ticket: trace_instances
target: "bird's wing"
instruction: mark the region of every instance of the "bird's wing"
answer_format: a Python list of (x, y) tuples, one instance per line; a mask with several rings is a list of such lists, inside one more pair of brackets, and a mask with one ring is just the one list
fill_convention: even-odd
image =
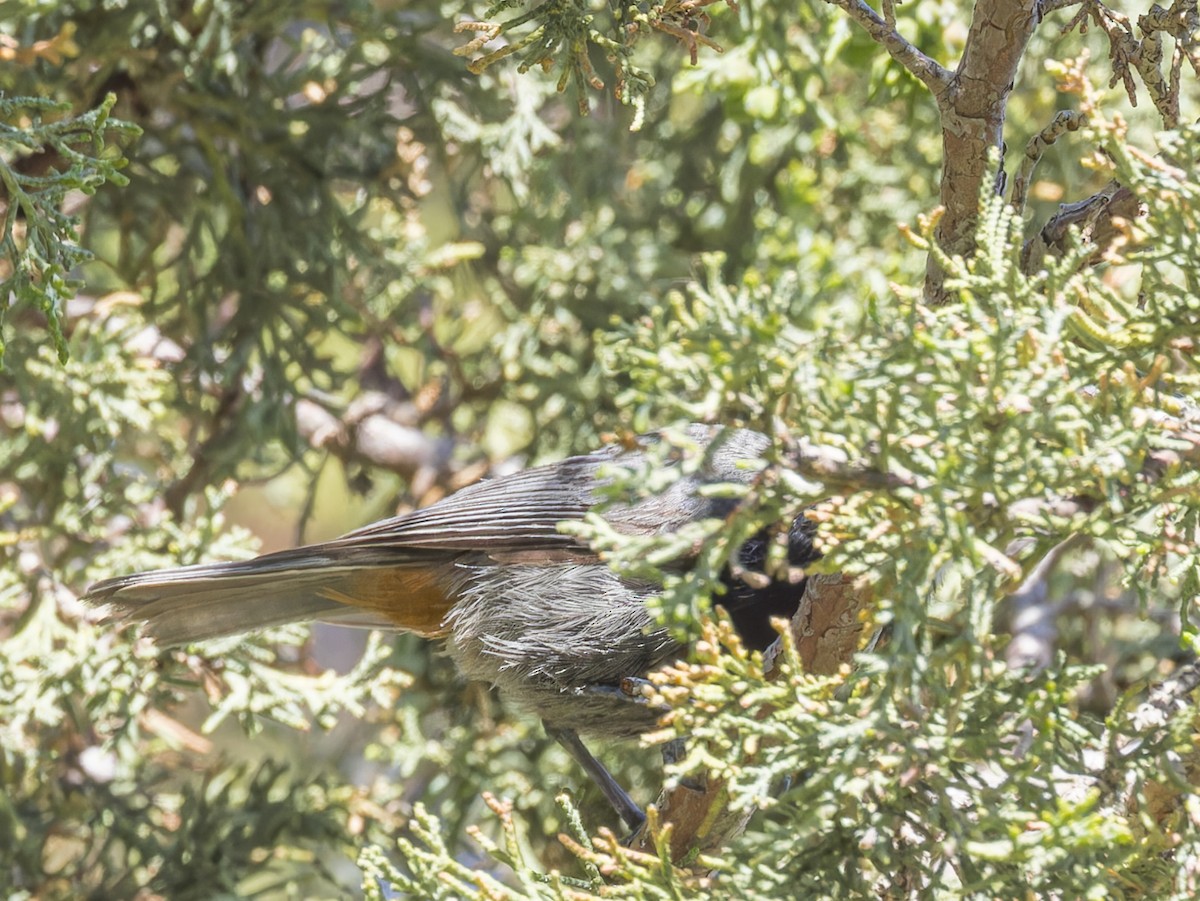
[(375, 551), (424, 549), (448, 551), (509, 551), (574, 547), (575, 540), (557, 530), (561, 521), (581, 519), (592, 506), (596, 469), (616, 454), (608, 448), (598, 452), (480, 482), (467, 487), (426, 508), (368, 525), (323, 545), (331, 550), (370, 552)]
[(473, 552), (487, 552), (503, 558), (519, 555), (542, 563), (590, 556), (588, 550), (557, 530), (559, 521), (582, 518), (590, 505), (592, 474), (610, 452), (600, 452), (478, 483), (424, 509), (378, 522), (331, 541), (270, 553), (248, 561), (207, 564), (132, 574), (91, 585), (83, 600), (107, 608), (112, 619), (140, 621), (162, 645), (180, 644), (301, 620), (324, 619), (394, 627), (433, 637), (444, 633), (444, 619), (455, 599), (450, 595), (456, 557)]

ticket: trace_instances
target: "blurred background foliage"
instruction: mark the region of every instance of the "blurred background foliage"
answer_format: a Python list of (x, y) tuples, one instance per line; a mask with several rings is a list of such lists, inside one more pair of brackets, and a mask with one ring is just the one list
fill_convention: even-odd
[[(1127, 759), (1126, 774), (1185, 773), (1170, 810), (1110, 801), (1092, 782), (1070, 801), (1054, 797), (1113, 732), (1126, 690), (1169, 672), (1188, 646), (1196, 575), (1197, 493), (1184, 425), (1165, 439), (1147, 424), (1193, 421), (1197, 371), (1196, 129), (1163, 139), (1152, 107), (1047, 71), (1049, 61), (1092, 53), (1082, 70), (1098, 86), (1109, 82), (1105, 36), (1063, 31), (1074, 10), (1051, 11), (1033, 38), (1009, 111), (1010, 164), (1059, 109), (1090, 108), (1093, 125), (1063, 139), (1041, 161), (1023, 221), (993, 205), (981, 220), (981, 261), (948, 264), (959, 298), (945, 310), (922, 307), (923, 244), (903, 231), (936, 203), (941, 145), (937, 112), (923, 88), (830, 4), (710, 4), (694, 22), (723, 52), (649, 26), (646, 7), (287, 0), (275, 4), (0, 0), (0, 157), (4, 210), (0, 339), (0, 878), (10, 898), (328, 897), (407, 890), (414, 897), (568, 897), (612, 882), (633, 899), (707, 891), (666, 867), (599, 844), (588, 854), (553, 839), (561, 831), (581, 842), (612, 819), (560, 751), (420, 641), (299, 627), (166, 653), (104, 627), (75, 598), (89, 582), (116, 572), (240, 556), (319, 538), (434, 499), (476, 478), (593, 447), (607, 434), (694, 419), (750, 424), (777, 436), (776, 461), (802, 436), (910, 480), (897, 492), (785, 477), (763, 491), (735, 535), (818, 500), (829, 569), (869, 575), (876, 587), (872, 621), (891, 625), (894, 640), (849, 682), (791, 675), (749, 704), (739, 700), (756, 663), (734, 648), (678, 680), (710, 700), (678, 715), (674, 727), (719, 752), (736, 804), (771, 807), (727, 857), (719, 890), (737, 898), (918, 893), (1188, 896), (1198, 845), (1187, 715)], [(1019, 277), (1019, 247), (1058, 207), (1101, 189), (1115, 168), (1150, 209), (1119, 258), (1081, 272), (1082, 250), (1037, 281)], [(1007, 598), (1048, 550), (1074, 535), (1084, 539), (1052, 575), (1056, 657), (1029, 679), (1005, 666)], [(896, 9), (901, 30), (935, 60), (953, 66), (966, 40), (969, 4), (919, 0)], [(543, 30), (528, 73), (519, 54), (482, 66), (459, 22), (504, 23), (531, 12), (508, 36)], [(654, 753), (625, 748), (608, 756), (641, 799), (659, 783)], [(695, 630), (703, 579), (668, 587), (661, 614)], [(766, 759), (745, 750), (764, 722), (777, 724)], [(765, 789), (797, 770), (807, 774), (778, 802)], [(578, 86), (580, 51), (605, 87)], [(1195, 79), (1185, 83), (1183, 122), (1195, 119)], [(709, 561), (717, 568), (730, 552), (718, 534)], [(559, 867), (576, 881), (539, 878)]]

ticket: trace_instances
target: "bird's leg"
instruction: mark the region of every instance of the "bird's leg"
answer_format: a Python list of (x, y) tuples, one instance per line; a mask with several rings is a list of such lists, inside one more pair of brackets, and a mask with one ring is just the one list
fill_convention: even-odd
[(563, 747), (581, 767), (598, 787), (617, 813), (630, 829), (635, 833), (640, 829), (645, 819), (645, 814), (609, 772), (590, 752), (573, 729), (560, 728), (543, 721), (546, 733)]

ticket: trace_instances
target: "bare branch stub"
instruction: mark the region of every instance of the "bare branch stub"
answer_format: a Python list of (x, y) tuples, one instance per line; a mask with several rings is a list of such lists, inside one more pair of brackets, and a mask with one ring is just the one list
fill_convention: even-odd
[(1125, 234), (1127, 224), (1143, 214), (1141, 203), (1131, 189), (1111, 181), (1105, 188), (1093, 195), (1080, 201), (1060, 205), (1059, 210), (1022, 249), (1021, 264), (1024, 272), (1033, 272), (1040, 268), (1047, 255), (1060, 255), (1068, 249), (1069, 233), (1076, 228), (1084, 240), (1094, 244), (1097, 249), (1088, 262), (1098, 262), (1118, 238)]
[[(650, 27), (676, 39), (688, 49), (691, 65), (697, 65), (699, 46), (703, 45), (719, 53), (724, 53), (723, 48), (704, 33), (710, 22), (709, 16), (703, 11), (703, 7), (712, 5), (719, 0), (664, 0), (656, 15), (650, 18)], [(737, 7), (735, 0), (727, 0), (729, 6), (736, 11)]]

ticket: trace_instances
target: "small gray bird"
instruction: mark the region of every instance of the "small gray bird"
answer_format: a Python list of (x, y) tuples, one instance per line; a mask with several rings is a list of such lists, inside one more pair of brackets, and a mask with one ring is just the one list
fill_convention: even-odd
[[(334, 540), (269, 554), (248, 561), (199, 565), (123, 576), (94, 584), (83, 600), (108, 607), (111, 620), (140, 622), (159, 645), (176, 645), (293, 622), (309, 620), (410, 631), (443, 641), (462, 675), (494, 684), (506, 698), (542, 719), (548, 732), (571, 753), (633, 830), (645, 816), (578, 737), (630, 738), (652, 729), (658, 713), (629, 691), (630, 685), (687, 650), (652, 622), (644, 603), (656, 586), (623, 578), (576, 538), (559, 532), (558, 523), (580, 519), (596, 505), (602, 467), (615, 461), (635, 467), (646, 460), (644, 448), (662, 439), (654, 434), (642, 437), (634, 449), (615, 446), (472, 485), (428, 507), (369, 525)], [(685, 433), (705, 454), (699, 470), (675, 480), (665, 492), (629, 505), (608, 504), (601, 514), (618, 531), (634, 535), (668, 534), (691, 522), (730, 514), (737, 502), (703, 495), (701, 486), (718, 483), (748, 484), (755, 476), (745, 461), (758, 459), (770, 442), (755, 431), (693, 425)], [(727, 574), (725, 603), (733, 615), (757, 613), (760, 633), (768, 615), (797, 602), (804, 585), (775, 582), (757, 589)], [(789, 529), (789, 563), (799, 567), (816, 559), (810, 521), (800, 516)], [(740, 565), (761, 572), (767, 539), (763, 534), (740, 550)], [(679, 466), (677, 454), (662, 465)]]

